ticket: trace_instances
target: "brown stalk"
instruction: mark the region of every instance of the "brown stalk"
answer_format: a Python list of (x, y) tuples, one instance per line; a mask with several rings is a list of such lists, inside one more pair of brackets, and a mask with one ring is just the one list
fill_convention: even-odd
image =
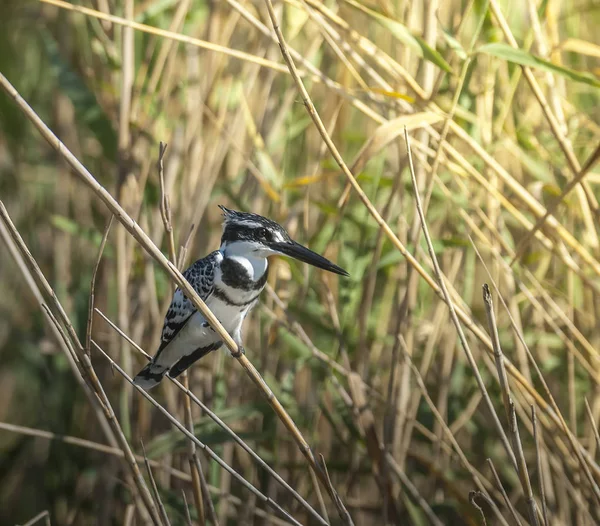
[[(584, 472), (596, 499), (600, 501), (600, 489), (596, 483), (590, 471), (591, 467), (597, 474), (599, 470), (593, 459), (588, 456), (584, 456), (587, 452), (574, 436), (568, 427), (539, 367), (516, 324), (505, 301), (500, 293), (497, 285), (490, 273), (477, 248), (471, 239), (472, 245), (476, 253), (488, 275), (492, 284), (506, 311), (514, 331), (526, 352), (528, 357), (534, 368), (548, 398), (550, 402), (551, 411), (546, 410), (546, 414), (555, 422), (557, 428), (564, 433)], [(530, 300), (535, 299), (531, 296)]]
[[(326, 484), (324, 477), (308, 444), (294, 422), (256, 369), (245, 354), (241, 354), (235, 342), (174, 264), (169, 262), (148, 236), (111, 195), (91, 174), (81, 163), (52, 132), (0, 72), (0, 85), (9, 94), (44, 137), (65, 159), (74, 172), (104, 203), (123, 225), (131, 235), (162, 267), (201, 313), (210, 325), (216, 332), (230, 351), (263, 394), (294, 440), (307, 461), (317, 473), (322, 483)], [(69, 331), (74, 334), (72, 326)]]
[(114, 215), (111, 215), (105, 229), (99, 249), (99, 251), (96, 263), (93, 269), (91, 281), (89, 302), (88, 311), (88, 317), (86, 329), (85, 352), (89, 357), (91, 344), (92, 330), (94, 308), (95, 294), (95, 286), (97, 273), (108, 237), (114, 217)]
[(585, 402), (586, 412), (588, 416), (595, 440), (596, 446), (600, 448), (600, 435), (591, 410), (586, 396), (584, 399)]
[[(549, 124), (553, 133), (557, 140), (575, 177), (580, 172), (581, 168), (577, 159), (574, 154), (570, 143), (561, 130), (560, 125), (551, 110), (545, 97), (530, 68), (526, 66), (521, 66), (523, 73)], [(509, 44), (514, 48), (518, 48), (518, 45), (502, 13), (501, 9), (496, 0), (490, 0), (489, 5), (491, 10), (498, 22)], [(594, 196), (591, 190), (585, 182), (581, 181), (590, 207), (596, 212), (598, 209), (598, 205)]]
[[(118, 121), (118, 150), (117, 161), (118, 171), (117, 196), (127, 209), (135, 198), (127, 190), (127, 183), (130, 179), (135, 177), (130, 171), (130, 162), (132, 157), (130, 125), (130, 116), (135, 63), (134, 32), (131, 27), (123, 26), (121, 34), (121, 64), (120, 87)], [(117, 306), (119, 324), (129, 330), (129, 318), (130, 310), (128, 288), (129, 282), (131, 257), (129, 252), (126, 234), (123, 229), (118, 228), (116, 234), (116, 250)], [(124, 384), (119, 401), (121, 416), (120, 422), (127, 439), (131, 438), (131, 390)], [(121, 360), (126, 371), (131, 374), (132, 370), (131, 355), (129, 349), (124, 345), (120, 348)], [(134, 19), (134, 0), (124, 0), (124, 17), (129, 20)]]
[(503, 486), (498, 474), (492, 461), (489, 457), (487, 461), (495, 481), (496, 485), (500, 491), (503, 497), (505, 503), (511, 514), (511, 515), (517, 526), (522, 526), (522, 524), (513, 505), (512, 504)]
[(548, 526), (547, 506), (544, 482), (544, 473), (542, 467), (541, 457), (540, 442), (538, 435), (537, 414), (536, 416), (535, 406), (531, 405), (531, 414), (535, 446), (536, 450), (536, 463), (538, 475), (539, 491), (542, 504), (542, 514), (544, 522), (544, 526)]
[[(160, 193), (160, 211), (164, 229), (167, 236), (167, 240), (169, 249), (169, 256), (172, 263), (177, 264), (171, 213), (170, 200), (165, 188), (164, 173), (164, 157), (167, 148), (167, 144), (161, 141), (159, 145), (158, 170)], [(205, 520), (203, 496), (208, 494), (207, 490), (201, 487), (206, 484), (203, 476), (200, 463), (197, 457), (195, 445), (192, 441), (188, 441), (188, 460), (192, 476), (192, 488), (199, 519), (201, 525), (205, 525)], [(190, 432), (194, 434), (193, 422), (191, 412), (190, 400), (187, 396), (184, 401), (184, 416), (185, 424)], [(184, 386), (188, 387), (188, 375), (186, 371), (183, 377)], [(213, 525), (218, 526), (218, 522), (213, 519)]]
[[(60, 441), (66, 444), (77, 446), (107, 454), (123, 459), (124, 455), (123, 451), (117, 447), (113, 447), (84, 439), (67, 435), (57, 434), (47, 431), (0, 422), (0, 429), (28, 436)], [(192, 482), (191, 476), (183, 471), (166, 466), (162, 463), (148, 458), (149, 465), (158, 470), (162, 470), (177, 479), (186, 482)], [(256, 516), (267, 520), (271, 523), (279, 525), (288, 525), (287, 521), (282, 521), (276, 517), (267, 513), (260, 509), (255, 509), (254, 512)], [(208, 486), (208, 489), (213, 493), (225, 498), (231, 503), (238, 507), (246, 504), (238, 498), (230, 495), (224, 495), (216, 488)], [(135, 455), (135, 459), (138, 464), (146, 463), (144, 457), (139, 455)]]
[(469, 491), (469, 500), (472, 505), (478, 510), (481, 516), (482, 520), (483, 526), (487, 526), (487, 521), (484, 506), (477, 501), (482, 500), (487, 506), (491, 506), (493, 503), (489, 497), (484, 493), (480, 491)]
[(270, 506), (285, 518), (298, 526), (302, 525), (273, 500), (262, 493), (253, 485), (245, 479), (231, 467), (220, 458), (214, 451), (202, 442), (174, 417), (167, 410), (145, 391), (134, 384), (132, 378), (92, 339), (92, 343), (95, 347), (118, 373), (169, 420), (172, 425), (176, 428), (198, 447), (205, 451), (209, 457), (217, 463), (235, 479), (247, 489), (259, 498), (266, 504)]
[(323, 455), (319, 455), (320, 461), (320, 466), (322, 469), (326, 481), (326, 485), (329, 493), (335, 496), (334, 503), (338, 512), (344, 523), (349, 525), (353, 524), (352, 519), (345, 506), (343, 502), (337, 493), (330, 478), (326, 463)]
[(513, 452), (498, 417), (478, 369), (477, 364), (464, 334), (452, 300), (447, 289), (433, 246), (422, 207), (414, 171), (409, 136), (405, 129), (405, 138), (407, 149), (411, 178), (415, 195), (415, 200), (417, 209), (420, 219), (424, 237), (428, 248), (429, 253), (439, 285), (449, 309), (451, 318), (458, 334), (459, 340), (464, 351), (477, 383), (501, 440), (509, 459), (513, 466), (517, 469), (517, 463)]
[[(188, 461), (192, 478), (192, 486), (195, 503), (198, 515), (198, 521), (201, 526), (206, 525), (205, 512), (205, 503), (208, 507), (208, 502), (204, 503), (205, 491), (203, 491), (203, 474), (201, 465), (197, 456), (196, 448), (194, 442), (188, 441)], [(190, 433), (194, 434), (194, 427), (191, 412), (191, 406), (188, 396), (184, 401), (184, 416), (185, 424)], [(188, 389), (189, 381), (189, 376), (186, 372), (183, 377), (183, 386)], [(213, 517), (213, 525), (218, 526), (218, 521)], [(211, 503), (210, 496), (208, 496)]]
[(560, 205), (575, 186), (577, 186), (589, 172), (591, 169), (600, 158), (600, 144), (599, 144), (579, 171), (574, 178), (570, 180), (561, 193), (547, 208), (545, 214), (538, 219), (532, 229), (529, 230), (519, 243), (510, 263), (511, 268), (515, 262), (519, 260), (525, 250), (528, 246), (531, 239), (544, 224), (549, 217), (554, 215)]
[(167, 144), (161, 141), (159, 145), (158, 169), (160, 192), (161, 196), (160, 201), (160, 211), (165, 231), (167, 235), (169, 254), (170, 260), (175, 264), (177, 264), (177, 260), (175, 246), (171, 214), (171, 208), (168, 194), (166, 193), (164, 177), (164, 164), (163, 160), (167, 148)]
[(23, 526), (32, 526), (37, 523), (39, 522), (43, 519), (46, 526), (51, 526), (50, 513), (46, 510), (44, 510), (22, 525)]
[(539, 525), (537, 504), (533, 496), (531, 485), (526, 464), (522, 445), (519, 434), (516, 412), (514, 402), (510, 399), (509, 404), (510, 419), (509, 420), (509, 429), (513, 438), (513, 445), (518, 462), (519, 471), (518, 472), (520, 481), (525, 495), (529, 513), (529, 518), (531, 526), (537, 526)]
[(170, 522), (167, 515), (166, 510), (160, 496), (152, 471), (149, 461), (147, 457), (143, 441), (141, 441), (141, 445), (143, 454), (144, 462), (150, 481), (153, 495), (155, 501), (158, 506), (161, 516), (163, 526), (170, 526)]
[[(73, 356), (73, 360), (86, 383), (95, 394), (103, 408), (105, 416), (111, 427), (116, 439), (124, 453), (125, 458), (130, 468), (133, 479), (153, 523), (160, 526), (160, 519), (147, 486), (142, 476), (126, 438), (109, 401), (92, 367), (91, 362), (77, 336), (70, 320), (53, 290), (34, 259), (9, 217), (3, 203), (0, 200), (0, 216), (4, 224), (18, 248), (29, 270), (36, 280), (37, 286), (41, 288), (52, 306), (52, 310), (44, 303), (40, 304), (62, 337), (65, 346)], [(5, 78), (0, 73), (0, 82)], [(59, 319), (54, 315), (55, 311)]]
[[(294, 498), (322, 525), (327, 524), (309, 504), (275, 471), (247, 444), (221, 419), (212, 411), (187, 387), (177, 380), (166, 376), (170, 381), (205, 413), (220, 427), (245, 451), (280, 484), (291, 493)], [(96, 311), (111, 327), (115, 331), (147, 359), (151, 359), (151, 356), (138, 345), (104, 314), (100, 310), (96, 309)], [(199, 475), (202, 476), (202, 471)]]
[(398, 478), (408, 491), (413, 499), (423, 510), (430, 522), (435, 526), (443, 526), (443, 524), (434, 513), (429, 504), (420, 494), (416, 487), (397, 463), (394, 459), (391, 454), (387, 453), (386, 456), (386, 460)]
[(193, 526), (191, 517), (188, 504), (187, 505), (187, 500), (186, 495), (184, 490), (182, 488), (182, 496), (184, 504), (185, 512), (186, 526)]

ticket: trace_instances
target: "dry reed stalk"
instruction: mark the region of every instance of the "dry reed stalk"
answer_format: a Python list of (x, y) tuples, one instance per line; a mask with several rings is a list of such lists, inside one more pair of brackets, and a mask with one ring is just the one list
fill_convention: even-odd
[(88, 312), (88, 317), (86, 329), (85, 350), (86, 354), (90, 357), (90, 354), (94, 309), (96, 279), (97, 273), (112, 224), (115, 215), (111, 215), (107, 224), (99, 247), (97, 260), (92, 272), (92, 277), (91, 279)]
[(434, 250), (422, 207), (413, 167), (412, 156), (408, 133), (405, 129), (405, 138), (409, 163), (410, 172), (412, 181), (416, 206), (420, 219), (424, 237), (428, 248), (429, 253), (439, 285), (449, 309), (451, 318), (458, 334), (459, 340), (467, 358), (470, 367), (474, 375), (485, 402), (509, 459), (513, 466), (517, 469), (517, 462), (513, 452), (509, 444), (508, 439), (503, 429), (479, 371), (474, 357), (463, 331), (452, 300), (451, 299)]
[(158, 490), (152, 471), (149, 461), (147, 457), (144, 445), (142, 440), (141, 445), (143, 454), (144, 462), (148, 475), (151, 485), (152, 493), (159, 510), (163, 526), (170, 526), (170, 522), (168, 517), (163, 503)]
[[(309, 114), (332, 155), (373, 218), (384, 231), (386, 235), (394, 245), (434, 291), (439, 296), (444, 300), (444, 295), (437, 284), (418, 262), (406, 249), (377, 211), (348, 168), (324, 126), (315, 108), (295, 66), (277, 24), (276, 19), (273, 14), (272, 19), (284, 57), (294, 80), (301, 94)], [(461, 308), (456, 305), (455, 310), (458, 317), (484, 344), (491, 353), (492, 351), (491, 342), (487, 336), (473, 321), (469, 315)], [(530, 393), (542, 408), (547, 408), (546, 403), (516, 368), (508, 362), (508, 370)], [(475, 149), (480, 150), (479, 146), (473, 142), (467, 134), (466, 139)], [(490, 162), (500, 170), (504, 170), (493, 162), (488, 154), (482, 151)], [(463, 159), (454, 149), (458, 157)]]
[[(0, 200), (0, 216), (12, 239), (17, 246), (24, 261), (39, 287), (49, 301), (51, 308), (44, 303), (41, 304), (56, 328), (61, 335), (66, 347), (72, 355), (73, 360), (86, 383), (98, 398), (107, 420), (111, 426), (116, 439), (124, 453), (124, 457), (128, 465), (136, 487), (144, 503), (152, 521), (156, 525), (160, 525), (160, 519), (149, 490), (142, 476), (126, 438), (109, 401), (95, 373), (90, 360), (77, 336), (70, 320), (49, 283), (40, 269), (9, 217), (3, 203)], [(0, 73), (0, 81), (5, 78)], [(56, 313), (59, 319), (53, 314)]]
[(59, 0), (40, 0), (41, 2), (56, 6), (67, 10), (76, 12), (102, 20), (108, 21), (118, 25), (187, 44), (193, 45), (200, 48), (217, 52), (250, 62), (281, 72), (287, 72), (285, 66), (266, 59), (233, 49), (218, 45), (196, 38), (190, 37), (137, 22), (113, 15), (103, 13), (96, 10), (80, 6)]
[(576, 187), (591, 170), (600, 158), (600, 143), (586, 161), (574, 178), (569, 181), (562, 191), (547, 208), (545, 214), (538, 219), (532, 229), (530, 229), (519, 243), (515, 250), (515, 253), (509, 265), (512, 267), (516, 261), (520, 259), (527, 247), (529, 242), (532, 238), (544, 225), (546, 221), (550, 216), (554, 216), (559, 206), (565, 199), (572, 189)]
[(504, 365), (504, 356), (500, 345), (500, 341), (492, 297), (489, 286), (486, 284), (483, 285), (483, 298), (490, 334), (494, 348), (494, 354), (502, 398), (512, 440), (513, 448), (517, 460), (518, 468), (517, 472), (526, 499), (529, 512), (529, 519), (532, 525), (538, 526), (538, 513), (532, 490), (522, 445), (517, 424), (517, 417), (514, 404), (511, 398), (508, 383), (508, 379)]
[(23, 526), (32, 526), (37, 523), (44, 519), (44, 524), (47, 526), (51, 526), (50, 513), (46, 510), (44, 510), (22, 525)]
[[(493, 489), (493, 485), (474, 468), (468, 460), (452, 431), (445, 421), (433, 402), (429, 394), (422, 378), (417, 368), (412, 361), (406, 349), (406, 344), (401, 336), (399, 336), (404, 359), (407, 361), (419, 388), (421, 390), (424, 399), (434, 415), (438, 423), (439, 423), (462, 464), (472, 477), (474, 483), (482, 495), (489, 490)], [(503, 526), (508, 526), (508, 524), (500, 512), (495, 503), (492, 508), (497, 518)], [(488, 483), (488, 489), (484, 483)]]
[(500, 292), (496, 283), (488, 272), (487, 267), (475, 245), (473, 244), (474, 249), (489, 277), (492, 284), (505, 308), (513, 329), (527, 353), (528, 358), (532, 364), (548, 398), (553, 411), (552, 412), (546, 411), (546, 414), (554, 420), (557, 428), (565, 435), (583, 470), (593, 492), (598, 500), (600, 497), (600, 490), (590, 471), (590, 467), (595, 473), (599, 472), (598, 467), (593, 460), (587, 454), (587, 452), (569, 429), (555, 400), (537, 363), (525, 341), (522, 334), (517, 329), (516, 324)]
[(517, 526), (522, 526), (522, 524), (513, 505), (512, 504), (504, 488), (492, 461), (489, 457), (487, 460), (489, 466), (496, 484), (496, 485), (501, 492), (503, 498), (506, 505), (509, 510), (514, 521)]
[(535, 409), (535, 406), (531, 405), (531, 414), (534, 439), (536, 451), (536, 463), (538, 475), (539, 489), (540, 497), (542, 504), (542, 515), (544, 522), (544, 526), (549, 526), (547, 511), (546, 495), (544, 481), (544, 474), (541, 461), (540, 442), (538, 434), (537, 417)]
[[(125, 455), (122, 450), (117, 447), (113, 447), (76, 437), (52, 433), (52, 432), (1, 422), (0, 423), (0, 429), (28, 436), (60, 441), (67, 444), (88, 449), (124, 459)], [(192, 479), (189, 474), (174, 468), (166, 466), (163, 462), (148, 459), (149, 465), (155, 469), (166, 472), (169, 475), (181, 481), (191, 483)], [(289, 524), (287, 521), (282, 521), (278, 518), (260, 509), (253, 509), (256, 516), (266, 520), (270, 523), (282, 526)], [(224, 498), (237, 507), (246, 505), (241, 499), (231, 495), (224, 495), (216, 488), (208, 486), (209, 491), (217, 496)], [(134, 455), (135, 459), (138, 464), (145, 464), (145, 458), (140, 455)]]
[(176, 428), (198, 447), (205, 451), (209, 457), (217, 463), (242, 485), (266, 504), (270, 506), (280, 514), (280, 515), (298, 526), (302, 525), (272, 499), (261, 492), (253, 485), (245, 479), (230, 466), (219, 457), (216, 453), (197, 438), (182, 424), (151, 396), (145, 391), (134, 384), (132, 379), (96, 342), (92, 340), (94, 346), (117, 372), (145, 398), (167, 418), (170, 422)]
[(185, 514), (186, 526), (193, 526), (191, 517), (189, 509), (187, 502), (187, 500), (184, 489), (183, 491), (182, 489), (182, 497), (184, 505), (185, 510)]
[(402, 483), (407, 489), (411, 496), (419, 505), (422, 508), (430, 522), (435, 526), (443, 526), (443, 524), (433, 511), (428, 503), (420, 494), (416, 487), (396, 462), (392, 456), (388, 453), (386, 459), (393, 471)]
[(167, 143), (160, 142), (159, 146), (158, 169), (160, 192), (161, 197), (160, 202), (160, 211), (165, 231), (167, 235), (168, 243), (169, 256), (172, 263), (177, 264), (177, 259), (175, 247), (170, 200), (165, 188), (164, 171), (164, 157), (167, 147)]
[[(229, 435), (231, 439), (235, 442), (255, 460), (258, 465), (266, 471), (294, 497), (320, 524), (325, 525), (328, 523), (310, 506), (310, 504), (297, 492), (275, 471), (238, 435), (191, 391), (188, 387), (176, 379), (167, 377), (182, 393), (186, 395), (186, 398), (194, 403), (222, 429)], [(111, 320), (102, 312), (96, 309), (96, 311), (110, 326), (115, 331), (141, 354), (147, 359), (151, 359), (151, 356), (138, 345)], [(201, 470), (199, 476), (203, 476)]]
[[(38, 129), (44, 137), (65, 159), (74, 172), (105, 204), (133, 237), (163, 268), (192, 302), (223, 341), (225, 345), (231, 352), (254, 383), (264, 395), (269, 403), (293, 438), (306, 460), (317, 473), (322, 483), (327, 484), (324, 475), (318, 466), (311, 449), (294, 422), (246, 355), (241, 353), (234, 341), (173, 263), (169, 262), (148, 236), (111, 195), (91, 174), (51, 131), (2, 74), (0, 74), (0, 85), (9, 93), (25, 114)], [(331, 494), (332, 500), (336, 500), (337, 496)]]
[[(175, 248), (170, 201), (165, 187), (164, 174), (164, 156), (166, 152), (167, 144), (160, 141), (159, 148), (159, 153), (157, 166), (158, 172), (160, 192), (160, 212), (163, 225), (167, 238), (169, 250), (169, 256), (172, 263), (177, 265), (177, 258)], [(203, 475), (200, 463), (197, 458), (195, 446), (194, 442), (188, 441), (188, 461), (192, 477), (192, 488), (200, 524), (205, 525), (204, 502), (204, 496), (208, 496), (207, 508), (212, 509), (212, 502), (206, 488), (202, 487), (206, 485)], [(189, 398), (185, 398), (184, 403), (184, 421), (190, 433), (194, 434), (194, 430), (191, 412), (191, 407)], [(183, 378), (183, 382), (186, 387), (188, 386), (188, 375), (185, 371)], [(214, 525), (218, 526), (218, 522), (213, 514), (211, 518)]]

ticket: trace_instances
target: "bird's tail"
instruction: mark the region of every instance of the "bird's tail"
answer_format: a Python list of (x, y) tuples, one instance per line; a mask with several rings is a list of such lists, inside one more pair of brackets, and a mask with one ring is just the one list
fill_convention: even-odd
[(168, 370), (169, 369), (154, 362), (150, 362), (136, 375), (133, 381), (134, 384), (147, 391), (159, 384)]

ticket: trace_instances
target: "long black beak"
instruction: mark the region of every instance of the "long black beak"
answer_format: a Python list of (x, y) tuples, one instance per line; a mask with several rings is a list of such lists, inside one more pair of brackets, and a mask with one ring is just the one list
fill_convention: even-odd
[(349, 274), (343, 269), (322, 256), (294, 241), (289, 242), (271, 243), (270, 248), (298, 260), (328, 271), (334, 273), (344, 276), (349, 277)]

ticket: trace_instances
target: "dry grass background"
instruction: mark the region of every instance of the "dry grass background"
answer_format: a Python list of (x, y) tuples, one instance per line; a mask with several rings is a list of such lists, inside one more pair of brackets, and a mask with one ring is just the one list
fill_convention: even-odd
[[(0, 523), (50, 521), (54, 524), (331, 524), (596, 524), (600, 519), (600, 467), (596, 461), (600, 412), (600, 266), (598, 173), (594, 169), (600, 137), (598, 79), (600, 3), (577, 1), (274, 1), (272, 9), (299, 73), (294, 80), (284, 59), (264, 0), (97, 1), (79, 3), (4, 0), (0, 34), (0, 196), (5, 206), (0, 219)], [(340, 279), (289, 261), (278, 260), (261, 303), (246, 324), (247, 355), (300, 430), (318, 467), (312, 471), (295, 441), (238, 362), (217, 352), (192, 367), (188, 380), (195, 401), (169, 383), (153, 394), (172, 420), (123, 380), (146, 361), (137, 346), (153, 355), (177, 274), (165, 257), (181, 268), (217, 247), (220, 235), (220, 204), (264, 214), (284, 224), (294, 237), (349, 270), (351, 279)], [(70, 161), (38, 134), (45, 122), (74, 156)], [(27, 114), (12, 96), (6, 78), (36, 112)], [(160, 140), (168, 144), (161, 171), (157, 166)], [(107, 190), (123, 208), (107, 230), (114, 207)], [(96, 313), (89, 326), (92, 275)], [(408, 130), (414, 169), (410, 170), (404, 127)], [(321, 117), (321, 134), (313, 122), (311, 108)], [(305, 84), (309, 99), (304, 99), (296, 81)], [(77, 158), (100, 184), (87, 177)], [(427, 229), (419, 222), (419, 201)]]

